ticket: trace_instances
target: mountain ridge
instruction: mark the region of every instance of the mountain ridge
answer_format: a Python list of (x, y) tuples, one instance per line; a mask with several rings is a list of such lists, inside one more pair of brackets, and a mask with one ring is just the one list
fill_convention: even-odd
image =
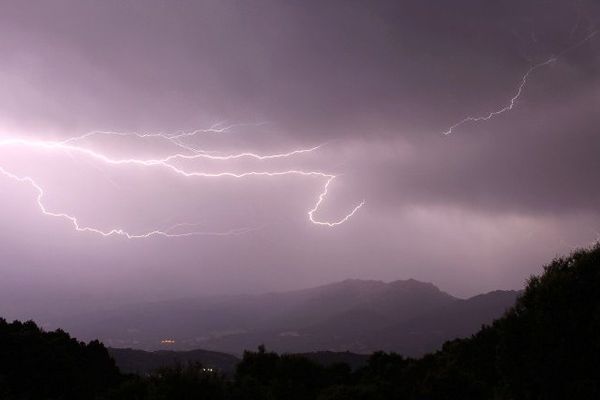
[[(263, 344), (276, 351), (298, 353), (314, 351), (348, 351), (366, 353), (378, 350), (399, 351), (406, 355), (415, 356), (434, 350), (446, 340), (472, 334), (483, 324), (501, 316), (504, 310), (512, 305), (519, 291), (494, 291), (464, 299), (457, 298), (441, 290), (432, 283), (410, 279), (387, 282), (374, 280), (347, 279), (342, 281), (299, 290), (249, 295), (203, 297), (152, 303), (143, 303), (111, 310), (92, 313), (58, 322), (81, 338), (99, 338), (110, 347), (120, 348), (129, 347), (147, 350), (183, 350), (202, 349), (239, 355), (244, 350)], [(416, 341), (412, 330), (420, 333)], [(161, 340), (174, 340), (166, 344), (161, 344)]]

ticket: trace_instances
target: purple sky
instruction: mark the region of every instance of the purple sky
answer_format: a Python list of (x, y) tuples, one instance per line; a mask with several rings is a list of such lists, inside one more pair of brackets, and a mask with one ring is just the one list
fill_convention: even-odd
[[(184, 231), (222, 232), (243, 227), (259, 228), (240, 235), (134, 239), (75, 231), (70, 221), (41, 214), (33, 185), (0, 174), (0, 302), (2, 314), (20, 318), (40, 310), (219, 293), (258, 292), (299, 288), (350, 278), (391, 280), (412, 278), (432, 282), (456, 296), (466, 296), (499, 288), (520, 288), (526, 278), (554, 256), (593, 242), (600, 234), (600, 33), (600, 5), (594, 1), (512, 0), (492, 3), (477, 0), (435, 1), (215, 1), (129, 1), (5, 1), (0, 4), (0, 142), (0, 166), (16, 176), (33, 178), (44, 190), (47, 210), (75, 215), (81, 224), (103, 230), (121, 228), (137, 234), (185, 222)], [(291, 175), (243, 177), (183, 177), (161, 166), (111, 165), (77, 151), (34, 147), (33, 142), (53, 143), (93, 131), (174, 134), (208, 128), (218, 123), (230, 130), (185, 137), (184, 144), (226, 155), (246, 152), (272, 154), (324, 145), (316, 151), (283, 159), (179, 160), (176, 167), (202, 172), (317, 171), (336, 177), (315, 216), (319, 221), (339, 221), (364, 199), (366, 204), (343, 224), (333, 227), (314, 225), (308, 217), (328, 177)], [(73, 144), (116, 159), (155, 159), (186, 150), (160, 138), (97, 135)], [(464, 123), (447, 136), (442, 133), (467, 116), (483, 116), (508, 106), (529, 68), (552, 58), (556, 60), (532, 71), (513, 108), (486, 121)], [(26, 144), (5, 144), (18, 138)]]

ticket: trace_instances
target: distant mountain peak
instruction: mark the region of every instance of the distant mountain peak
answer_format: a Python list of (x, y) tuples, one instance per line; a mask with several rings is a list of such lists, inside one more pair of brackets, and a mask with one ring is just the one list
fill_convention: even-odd
[(275, 351), (296, 352), (326, 350), (364, 352), (379, 350), (398, 351), (408, 355), (414, 355), (433, 350), (445, 340), (475, 332), (481, 325), (501, 316), (517, 296), (517, 292), (497, 291), (463, 300), (456, 298), (441, 290), (433, 283), (410, 279), (387, 282), (354, 278), (300, 290), (241, 296), (217, 296), (160, 303), (148, 303), (94, 315), (79, 316), (76, 321), (64, 321), (60, 324), (84, 338), (100, 338), (111, 347), (135, 347), (154, 350), (164, 348), (159, 341), (167, 336), (177, 343), (169, 347), (174, 350), (200, 348), (237, 354), (263, 343)]
[(352, 278), (315, 287), (316, 288), (305, 289), (303, 290), (320, 289), (342, 288), (369, 289), (398, 289), (433, 290), (445, 293), (432, 283), (421, 281), (415, 279), (397, 280), (387, 282), (380, 280), (371, 280)]

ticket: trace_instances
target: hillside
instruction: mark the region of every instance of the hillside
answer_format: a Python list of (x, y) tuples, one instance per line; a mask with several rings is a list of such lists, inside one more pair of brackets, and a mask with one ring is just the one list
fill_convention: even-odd
[[(9, 400), (26, 399), (70, 400), (79, 399), (142, 400), (208, 398), (215, 400), (281, 399), (304, 400), (403, 399), (412, 400), (459, 399), (538, 400), (571, 399), (594, 399), (600, 397), (600, 371), (597, 367), (600, 350), (600, 244), (590, 250), (579, 251), (546, 266), (542, 275), (531, 278), (525, 290), (508, 312), (470, 337), (446, 342), (440, 350), (417, 359), (391, 353), (377, 352), (365, 359), (353, 354), (318, 352), (303, 355), (277, 354), (260, 347), (257, 352), (246, 351), (229, 378), (200, 364), (164, 368), (157, 372), (141, 376), (120, 374), (104, 346), (100, 342), (81, 343), (62, 331), (44, 332), (32, 322), (0, 322), (0, 398)], [(464, 309), (476, 313), (484, 303), (501, 304), (504, 293), (495, 292), (493, 297), (487, 296), (465, 301)], [(234, 360), (231, 357), (200, 351), (185, 354), (189, 361), (198, 356), (216, 357), (220, 360)], [(155, 356), (132, 350), (116, 350), (116, 354), (151, 358)], [(169, 358), (173, 353), (159, 352), (158, 357)], [(453, 318), (453, 305), (448, 310), (448, 318)]]
[(181, 352), (163, 350), (150, 352), (132, 349), (126, 349), (108, 348), (109, 353), (116, 363), (121, 372), (143, 374), (149, 373), (164, 367), (173, 367), (177, 365), (186, 365), (192, 363), (199, 363), (206, 367), (221, 371), (226, 374), (230, 374), (235, 370), (235, 366), (240, 361), (237, 357), (227, 354), (203, 350), (179, 351)]
[[(482, 325), (500, 316), (516, 299), (518, 292), (510, 291), (484, 294), (465, 300), (456, 298), (442, 291), (432, 284), (411, 280), (386, 283), (379, 281), (347, 280), (342, 282), (296, 291), (240, 296), (221, 296), (142, 304), (65, 318), (55, 323), (82, 338), (90, 340), (97, 337), (113, 348), (136, 348), (148, 350), (192, 350), (197, 348), (240, 355), (244, 349), (255, 348), (261, 343), (276, 351), (298, 353), (321, 351), (368, 353), (378, 350), (397, 351), (407, 355), (417, 356), (436, 349), (446, 340), (471, 335)], [(160, 344), (164, 339), (172, 340), (176, 343)]]
[[(600, 243), (591, 249), (576, 252), (567, 257), (557, 259), (545, 267), (543, 275), (531, 277), (525, 290), (510, 310), (503, 316), (470, 337), (446, 342), (441, 350), (418, 359), (406, 358), (398, 354), (378, 352), (369, 357), (366, 366), (351, 374), (341, 368), (325, 371), (296, 358), (269, 353), (261, 349), (255, 353), (246, 353), (235, 377), (241, 393), (251, 393), (251, 398), (312, 399), (344, 400), (363, 399), (451, 400), (460, 399), (487, 400), (491, 399), (506, 400), (516, 399), (533, 400), (595, 399), (600, 397), (600, 371), (598, 365), (600, 347)], [(465, 308), (476, 314), (482, 303), (480, 297)], [(488, 296), (486, 302), (497, 303), (504, 294), (496, 292), (493, 298)], [(450, 313), (448, 319), (459, 315)]]
[[(191, 364), (199, 363), (203, 366), (223, 373), (229, 377), (233, 374), (240, 359), (228, 354), (197, 349), (189, 351), (170, 351), (162, 350), (150, 352), (141, 350), (108, 348), (108, 352), (122, 373), (149, 374), (162, 368), (169, 367), (185, 366)], [(351, 369), (355, 370), (366, 365), (370, 355), (358, 354), (347, 352), (336, 352), (322, 351), (297, 354), (297, 356), (303, 357), (323, 366), (329, 366), (341, 363), (349, 365)]]
[(61, 330), (46, 333), (31, 321), (23, 323), (16, 321), (9, 323), (0, 318), (0, 399), (54, 399), (71, 400), (90, 399), (108, 391), (108, 388), (118, 385), (122, 378), (114, 362), (103, 345), (96, 340), (87, 344), (80, 342)]

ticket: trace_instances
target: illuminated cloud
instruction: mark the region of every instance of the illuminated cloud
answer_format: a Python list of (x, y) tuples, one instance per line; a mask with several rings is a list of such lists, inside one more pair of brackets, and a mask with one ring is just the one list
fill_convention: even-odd
[[(431, 281), (454, 294), (465, 295), (500, 288), (517, 288), (550, 257), (596, 239), (600, 224), (600, 134), (600, 58), (600, 6), (593, 0), (540, 2), (535, 0), (431, 2), (409, 0), (302, 2), (261, 1), (253, 2), (213, 1), (168, 3), (150, 0), (139, 4), (111, 1), (88, 3), (62, 0), (50, 2), (4, 2), (0, 14), (0, 205), (0, 302), (15, 313), (42, 307), (58, 310), (58, 298), (70, 307), (92, 304), (220, 293), (242, 293), (297, 288), (354, 277), (391, 280), (409, 278)], [(122, 240), (152, 234), (152, 240)], [(60, 218), (44, 218), (40, 211)], [(78, 228), (98, 233), (82, 234)]]

